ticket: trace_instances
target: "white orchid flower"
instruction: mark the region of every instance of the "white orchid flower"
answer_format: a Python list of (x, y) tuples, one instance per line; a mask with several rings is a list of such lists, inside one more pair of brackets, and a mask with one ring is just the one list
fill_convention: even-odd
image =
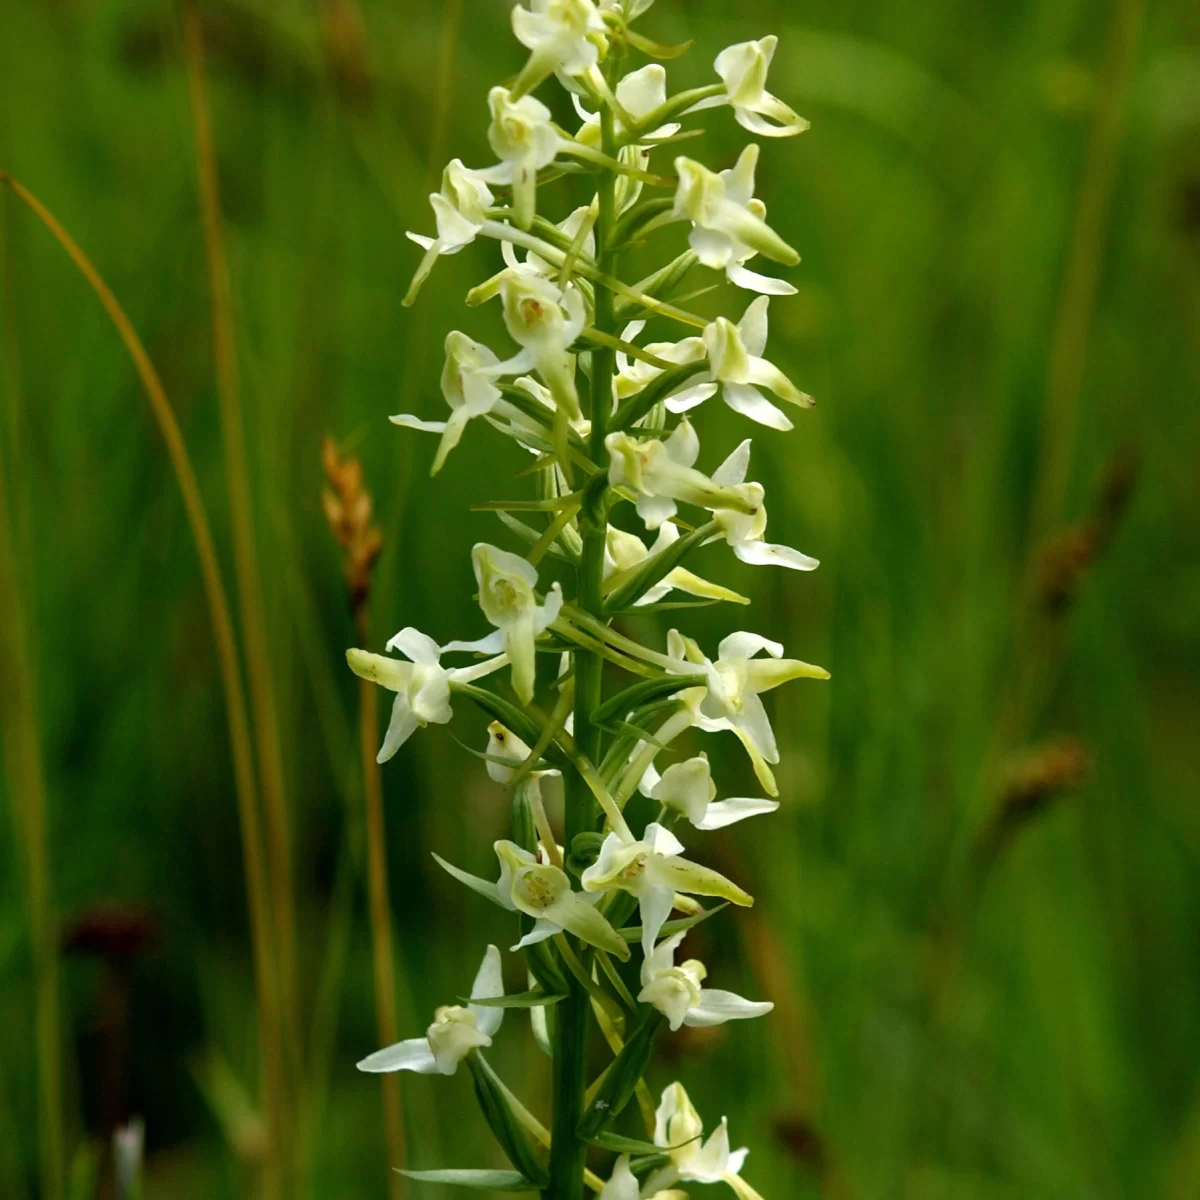
[(510, 335), (523, 348), (517, 355), (494, 368), (499, 374), (518, 374), (536, 369), (549, 387), (555, 402), (573, 423), (582, 419), (575, 379), (575, 357), (569, 351), (587, 323), (586, 302), (580, 289), (572, 282), (562, 288), (527, 265), (518, 263), (517, 267), (509, 267), (473, 291), (474, 302), (481, 303), (497, 295), (501, 297), (505, 322)]
[(675, 903), (675, 893), (720, 897), (740, 906), (752, 906), (753, 897), (717, 871), (682, 858), (684, 847), (671, 832), (656, 822), (648, 825), (641, 840), (628, 842), (615, 832), (605, 838), (596, 861), (584, 871), (580, 881), (587, 892), (623, 890), (637, 897), (642, 921), (642, 947), (646, 957), (652, 953), (659, 934)]
[(696, 829), (708, 831), (724, 828), (752, 816), (774, 812), (780, 807), (777, 800), (743, 797), (716, 801), (717, 790), (706, 754), (702, 754), (685, 761), (672, 764), (660, 777), (651, 765), (652, 781), (642, 780), (648, 786), (645, 794), (683, 815)]
[(636, 493), (637, 511), (649, 530), (656, 530), (674, 515), (679, 501), (714, 510), (730, 505), (740, 510), (749, 507), (741, 496), (716, 484), (693, 466), (699, 454), (699, 440), (686, 418), (665, 441), (650, 439), (641, 441), (625, 433), (608, 434), (605, 444), (610, 454), (609, 479), (612, 487), (625, 487)]
[(529, 91), (554, 72), (572, 78), (585, 73), (598, 64), (601, 51), (607, 44), (605, 24), (593, 0), (530, 0), (530, 8), (514, 7), (512, 14), (512, 28), (519, 42), (531, 51), (531, 58), (521, 74), (516, 90)]
[(493, 202), (493, 196), (488, 186), (486, 174), (466, 168), (460, 159), (454, 159), (444, 169), (441, 192), (431, 194), (429, 198), (435, 215), (438, 236), (434, 239), (409, 231), (407, 237), (426, 251), (402, 304), (408, 307), (415, 301), (418, 291), (432, 271), (438, 257), (456, 254), (474, 241), (487, 218), (487, 213)]
[[(652, 546), (647, 547), (639, 537), (609, 525), (606, 541), (604, 576), (606, 580), (633, 571), (677, 541), (680, 536), (677, 526), (668, 521), (659, 526), (658, 535)], [(682, 567), (675, 567), (636, 602), (636, 607), (656, 603), (674, 590), (706, 599), (744, 604), (750, 603), (748, 598), (720, 585), (705, 580)]]
[(733, 169), (717, 174), (691, 159), (681, 156), (674, 161), (679, 180), (673, 213), (675, 218), (691, 221), (694, 227), (688, 240), (701, 262), (715, 269), (725, 270), (732, 282), (756, 291), (788, 293), (794, 289), (782, 282), (746, 271), (743, 264), (756, 253), (788, 266), (799, 263), (799, 254), (765, 222), (766, 206), (753, 197), (758, 148), (752, 144), (744, 151)]
[[(356, 1064), (359, 1070), (372, 1073), (384, 1073), (405, 1070), (425, 1074), (454, 1075), (461, 1061), (477, 1049), (490, 1046), (503, 1020), (503, 1007), (469, 1004), (440, 1007), (425, 1037), (406, 1040), (376, 1052)], [(489, 945), (474, 981), (470, 995), (472, 1000), (494, 999), (504, 996), (500, 951), (493, 945)]]
[(516, 223), (523, 229), (530, 228), (536, 209), (537, 173), (555, 160), (562, 141), (552, 121), (550, 110), (534, 97), (526, 95), (515, 100), (509, 90), (498, 86), (489, 91), (489, 105), (492, 117), (488, 132), (489, 142), (501, 163), (483, 173), (488, 182), (510, 184), (513, 192), (513, 204)]
[[(667, 102), (667, 77), (665, 69), (656, 62), (625, 75), (617, 84), (613, 92), (623, 112), (638, 123)], [(598, 148), (601, 142), (601, 123), (599, 114), (588, 111), (577, 96), (572, 93), (576, 111), (585, 121), (575, 138), (579, 143)], [(676, 123), (663, 126), (645, 135), (645, 141), (671, 137), (681, 127)], [(614, 130), (620, 136), (627, 132), (619, 116), (614, 116)]]
[(412, 661), (406, 662), (358, 649), (347, 650), (347, 662), (356, 675), (396, 692), (389, 726), (377, 758), (379, 764), (388, 761), (417, 729), (432, 724), (445, 724), (451, 720), (451, 683), (470, 683), (505, 666), (509, 661), (505, 654), (465, 668), (443, 668), (440, 664), (440, 655), (455, 646), (441, 647), (426, 635), (408, 626), (387, 642), (387, 650), (398, 650)]
[[(507, 241), (501, 241), (501, 252), (507, 267), (517, 271), (526, 270), (536, 275), (556, 280), (562, 267), (548, 262), (532, 250), (528, 250), (523, 261), (519, 258), (512, 243)], [(562, 221), (557, 223), (557, 227), (568, 241), (573, 243), (585, 221), (589, 222), (589, 229), (583, 240), (582, 251), (588, 257), (594, 259), (596, 245), (593, 209), (591, 205), (585, 205), (577, 208)]]
[(445, 649), (494, 654), (501, 651), (512, 664), (512, 686), (524, 702), (533, 699), (536, 675), (536, 639), (557, 618), (563, 603), (561, 588), (555, 583), (543, 603), (539, 604), (536, 594), (537, 570), (524, 558), (486, 543), (473, 546), (472, 562), (479, 589), (479, 602), (484, 615), (496, 628), (496, 632), (478, 641), (449, 643)]
[(777, 36), (770, 35), (760, 40), (737, 44), (721, 51), (713, 66), (726, 88), (727, 101), (733, 108), (737, 122), (755, 135), (770, 137), (787, 137), (802, 133), (810, 127), (808, 122), (766, 90), (767, 76), (778, 42)]
[[(615, 97), (623, 113), (638, 123), (667, 101), (666, 71), (660, 64), (652, 63), (623, 77), (615, 88)], [(657, 143), (671, 138), (680, 128), (679, 123), (668, 123), (642, 135), (637, 142), (620, 146), (619, 160), (633, 171), (648, 171), (650, 164), (650, 152)], [(598, 150), (602, 143), (600, 115), (585, 108), (578, 96), (572, 93), (572, 100), (583, 123), (576, 135), (576, 142)], [(624, 212), (639, 198), (643, 189), (643, 182), (632, 174), (623, 174), (617, 179), (615, 196), (618, 212)], [(614, 131), (619, 138), (628, 132), (620, 116), (614, 115)]]
[(434, 859), (453, 877), (510, 912), (520, 912), (535, 919), (534, 928), (513, 947), (514, 951), (544, 940), (564, 931), (623, 960), (631, 957), (628, 944), (597, 909), (593, 898), (572, 889), (571, 881), (564, 871), (540, 859), (511, 841), (501, 840), (493, 844), (500, 866), (500, 877), (495, 884), (458, 869), (435, 854)]
[[(622, 1155), (616, 1162), (612, 1175), (599, 1194), (596, 1200), (643, 1200), (638, 1180), (631, 1170), (629, 1155)], [(647, 1195), (644, 1200), (687, 1200), (685, 1193), (671, 1188), (671, 1190), (657, 1191), (652, 1195)], [(536, 1009), (530, 1011), (544, 1011), (544, 1009)]]
[(504, 371), (499, 359), (489, 348), (458, 331), (452, 331), (445, 340), (446, 359), (441, 379), (441, 391), (451, 411), (448, 421), (427, 421), (410, 414), (399, 414), (388, 418), (396, 425), (421, 431), (442, 433), (442, 437), (430, 473), (436, 475), (441, 469), (448, 455), (459, 443), (470, 420), (500, 411), (509, 416), (521, 416), (518, 410), (504, 404), (501, 391), (495, 381)]
[(794, 295), (797, 289), (788, 281), (750, 271), (745, 264), (760, 252), (773, 259), (791, 264), (799, 261), (798, 257), (766, 223), (766, 205), (754, 196), (759, 147), (752, 144), (744, 149), (735, 166), (717, 175), (689, 159), (681, 158), (675, 163), (681, 177), (676, 199), (675, 216), (694, 222), (689, 242), (702, 264), (713, 269), (724, 270), (730, 282), (746, 290), (771, 295)]
[[(684, 698), (695, 697), (693, 720), (696, 727), (709, 732), (729, 730), (739, 738), (751, 759), (758, 780), (772, 798), (778, 795), (777, 785), (768, 765), (780, 762), (777, 743), (760, 694), (795, 679), (829, 679), (829, 671), (803, 661), (783, 658), (783, 645), (747, 631), (731, 634), (719, 644), (717, 661), (708, 660), (695, 641), (671, 630), (668, 636), (668, 655), (678, 661), (680, 674), (698, 673), (697, 667), (708, 676), (706, 689), (689, 689)], [(756, 657), (765, 650), (769, 658)]]
[(665, 1015), (673, 1032), (685, 1025), (692, 1027), (712, 1027), (732, 1020), (753, 1018), (765, 1015), (774, 1009), (772, 1002), (753, 1002), (728, 991), (704, 988), (702, 984), (707, 975), (707, 968), (699, 960), (688, 960), (679, 966), (675, 966), (675, 953), (687, 933), (681, 932), (664, 940), (644, 959), (641, 972), (642, 989), (637, 998), (639, 1002), (650, 1004)]
[(762, 1200), (760, 1194), (741, 1177), (740, 1173), (749, 1152), (744, 1148), (730, 1152), (726, 1117), (710, 1137), (702, 1143), (703, 1123), (681, 1083), (673, 1083), (665, 1089), (656, 1113), (655, 1144), (663, 1148), (671, 1160), (668, 1166), (652, 1174), (646, 1182), (645, 1190), (650, 1193), (657, 1188), (669, 1187), (679, 1181), (708, 1184), (724, 1182), (734, 1191), (739, 1200)]
[(689, 411), (713, 395), (719, 386), (726, 404), (735, 411), (767, 427), (783, 431), (791, 430), (793, 425), (789, 418), (758, 389), (765, 386), (782, 399), (802, 408), (813, 407), (814, 400), (800, 391), (779, 369), (762, 356), (767, 344), (769, 297), (762, 296), (752, 302), (737, 325), (720, 316), (704, 329), (703, 341), (709, 361), (709, 370), (690, 379), (683, 388), (666, 398), (665, 405), (670, 411), (680, 413)]
[[(639, 358), (634, 358), (621, 349), (616, 352), (617, 373), (614, 377), (614, 401), (618, 402), (637, 394), (663, 373), (664, 369)], [(707, 352), (702, 337), (689, 337), (676, 342), (649, 343), (645, 348), (647, 353), (674, 365), (685, 365), (704, 361)], [(621, 335), (623, 341), (633, 343), (647, 325), (645, 319), (628, 322)], [(699, 399), (705, 399), (717, 392), (718, 384), (706, 380), (707, 393)], [(690, 380), (686, 391), (695, 386)]]
[(744, 483), (749, 464), (752, 443), (746, 438), (713, 474), (713, 481), (739, 491), (756, 510), (753, 516), (728, 510), (715, 513), (714, 518), (721, 529), (723, 537), (740, 560), (752, 565), (774, 565), (802, 571), (816, 570), (820, 561), (790, 547), (763, 541), (767, 523), (764, 489), (760, 483)]

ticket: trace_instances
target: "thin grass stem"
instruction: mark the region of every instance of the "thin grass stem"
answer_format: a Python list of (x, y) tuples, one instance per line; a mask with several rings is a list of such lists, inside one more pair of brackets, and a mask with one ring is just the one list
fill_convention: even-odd
[(190, 104), (194, 131), (201, 216), (211, 295), (213, 351), (231, 517), (237, 587), (265, 819), (268, 875), (276, 933), (285, 1049), (299, 1075), (300, 1029), (290, 825), (279, 736), (277, 709), (267, 635), (262, 582), (250, 489), (245, 424), (238, 370), (230, 275), (226, 251), (215, 152), (205, 81), (203, 40), (199, 14), (193, 4), (186, 4), (182, 16)]

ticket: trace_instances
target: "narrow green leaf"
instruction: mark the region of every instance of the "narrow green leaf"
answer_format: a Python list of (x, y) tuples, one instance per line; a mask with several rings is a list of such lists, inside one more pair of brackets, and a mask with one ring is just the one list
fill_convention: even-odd
[(626, 617), (647, 615), (662, 612), (707, 608), (723, 602), (717, 599), (700, 599), (702, 600), (657, 602), (646, 605), (639, 605), (615, 611), (610, 614), (615, 617), (622, 616)]
[[(529, 971), (536, 981), (541, 991), (553, 995), (564, 995), (568, 993), (568, 983), (560, 968), (551, 943), (546, 940), (526, 946), (522, 951)], [(521, 935), (527, 934), (533, 927), (533, 918), (522, 917)]]
[(709, 522), (667, 546), (634, 569), (626, 573), (616, 587), (612, 588), (605, 600), (605, 615), (630, 608), (681, 563), (685, 556), (717, 531), (716, 522)]
[[(690, 929), (712, 917), (727, 906), (729, 902), (722, 903), (695, 915), (685, 918), (670, 921), (663, 925), (660, 936), (665, 937)], [(638, 943), (643, 935), (641, 926), (623, 928), (618, 931), (623, 938), (631, 943)]]
[(551, 994), (539, 989), (486, 999), (463, 999), (462, 1003), (485, 1007), (508, 1008), (532, 1008), (555, 1004), (565, 998), (565, 994)]
[(706, 675), (698, 674), (666, 676), (632, 685), (611, 698), (600, 706), (593, 715), (593, 723), (604, 725), (616, 718), (621, 718), (646, 704), (686, 689), (706, 685)]
[(641, 391), (623, 403), (610, 425), (613, 431), (626, 431), (648, 414), (655, 405), (681, 387), (691, 378), (707, 369), (707, 360), (685, 364), (656, 377)]
[[(542, 730), (521, 708), (495, 693), (471, 684), (451, 682), (452, 691), (463, 695), (475, 702), (483, 710), (515, 733), (529, 745), (537, 744)], [(559, 768), (563, 765), (561, 759), (556, 757), (551, 747), (547, 755)]]
[(466, 1059), (474, 1080), (477, 1100), (492, 1131), (511, 1162), (524, 1179), (535, 1181), (539, 1187), (544, 1187), (549, 1179), (542, 1165), (538, 1162), (528, 1138), (511, 1108), (498, 1078), (488, 1063), (477, 1053), (472, 1053)]
[[(536, 544), (543, 534), (506, 512), (498, 512), (497, 515), (504, 525), (519, 538), (531, 545)], [(560, 541), (548, 549), (548, 554), (565, 562), (573, 563), (577, 562), (577, 555), (573, 556), (567, 547)]]
[(630, 1161), (630, 1169), (634, 1174), (639, 1176), (652, 1170), (656, 1170), (668, 1164), (671, 1157), (665, 1152), (660, 1150), (656, 1153), (632, 1157)]
[(654, 1155), (662, 1155), (662, 1149), (653, 1143), (612, 1133), (606, 1130), (585, 1138), (589, 1143), (600, 1148), (623, 1154), (634, 1154), (647, 1156)]
[(397, 1172), (411, 1180), (482, 1190), (506, 1192), (528, 1192), (537, 1191), (540, 1185), (513, 1171), (492, 1170), (452, 1169), (420, 1171), (401, 1169)]
[[(623, 1049), (613, 1062), (578, 1127), (579, 1136), (587, 1140), (595, 1140), (620, 1113), (632, 1098), (649, 1060), (657, 1034), (664, 1021), (662, 1014), (654, 1009), (649, 1009), (643, 1021), (628, 1039)], [(645, 1152), (645, 1144), (637, 1143), (636, 1152)]]

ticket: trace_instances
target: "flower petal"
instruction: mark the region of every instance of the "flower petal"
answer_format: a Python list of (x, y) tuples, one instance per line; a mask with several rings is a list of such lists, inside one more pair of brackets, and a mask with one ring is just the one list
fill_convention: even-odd
[[(492, 999), (502, 997), (504, 993), (500, 952), (495, 945), (489, 945), (473, 983), (470, 995), (471, 999)], [(503, 1008), (494, 1006), (478, 1006), (474, 1004), (467, 1006), (475, 1016), (477, 1028), (488, 1037), (494, 1036), (501, 1024), (504, 1012)]]
[(674, 904), (674, 888), (670, 886), (650, 886), (643, 888), (639, 895), (639, 907), (642, 924), (642, 939), (641, 943), (644, 955), (651, 955), (662, 928), (669, 916)]
[[(503, 651), (504, 645), (503, 633), (499, 629), (482, 638), (471, 641), (454, 640), (442, 647), (442, 653), (457, 652), (472, 652), (484, 654), (496, 654)], [(455, 678), (462, 678), (462, 669), (456, 669)]]
[(712, 477), (715, 482), (723, 486), (730, 487), (744, 483), (748, 471), (751, 453), (751, 439), (745, 439), (739, 445), (713, 473)]
[(773, 565), (801, 571), (811, 571), (817, 569), (820, 565), (818, 560), (790, 547), (753, 540), (748, 540), (738, 543), (733, 547), (735, 555), (742, 561), (752, 565)]
[(546, 909), (546, 916), (560, 924), (562, 928), (589, 944), (605, 950), (624, 961), (631, 957), (629, 946), (599, 911), (580, 893), (573, 891), (564, 891), (553, 905)]
[(430, 637), (413, 627), (406, 627), (388, 641), (387, 646), (388, 651), (399, 651), (415, 663), (436, 666), (439, 661), (441, 650), (437, 643)]
[(395, 425), (431, 433), (445, 433), (448, 423), (443, 421), (429, 421), (423, 420), (411, 414), (399, 414), (389, 417), (389, 421)]
[(383, 744), (377, 755), (377, 763), (382, 764), (390, 760), (420, 726), (420, 722), (412, 710), (406, 693), (400, 692), (395, 697), (390, 720)]
[(742, 631), (729, 635), (720, 642), (718, 649), (718, 655), (721, 660), (749, 659), (761, 651), (765, 651), (774, 658), (781, 658), (784, 652), (783, 645), (755, 633)]
[(562, 931), (562, 926), (550, 919), (544, 917), (536, 919), (533, 927), (530, 932), (524, 935), (511, 949), (515, 952), (537, 943), (547, 940)]
[(716, 989), (701, 989), (699, 1003), (690, 1009), (684, 1019), (684, 1024), (693, 1027), (709, 1027), (719, 1025), (731, 1020), (753, 1018), (765, 1015), (773, 1010), (774, 1004), (770, 1002), (751, 1002), (731, 992)]
[(775, 800), (752, 798), (730, 798), (709, 804), (706, 812), (700, 820), (692, 822), (698, 830), (710, 831), (726, 827), (755, 815), (770, 813), (779, 810), (780, 804)]
[(437, 1073), (437, 1065), (427, 1038), (421, 1037), (400, 1042), (367, 1056), (356, 1065), (359, 1070), (371, 1073), (382, 1073), (406, 1070), (424, 1074)]
[(735, 286), (766, 296), (788, 296), (798, 294), (798, 289), (789, 281), (751, 271), (742, 264), (731, 262), (726, 268), (727, 277)]
[(747, 384), (725, 383), (723, 396), (726, 403), (731, 409), (763, 426), (784, 432), (792, 430), (794, 426), (791, 420), (756, 388)]
[(654, 881), (659, 887), (668, 888), (687, 894), (720, 897), (740, 906), (749, 907), (755, 903), (750, 895), (726, 877), (713, 869), (677, 856), (667, 856), (647, 864), (647, 875), (653, 870)]
[(622, 1155), (618, 1160), (610, 1178), (598, 1196), (598, 1200), (639, 1200), (640, 1194), (638, 1180), (633, 1174), (630, 1168), (628, 1155)]

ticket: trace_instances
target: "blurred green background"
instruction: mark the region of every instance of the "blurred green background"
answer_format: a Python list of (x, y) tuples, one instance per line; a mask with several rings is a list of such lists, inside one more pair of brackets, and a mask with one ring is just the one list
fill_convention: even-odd
[[(707, 467), (751, 431), (774, 537), (822, 558), (814, 576), (751, 570), (712, 548), (695, 568), (754, 596), (754, 608), (688, 615), (705, 646), (747, 624), (834, 674), (772, 695), (784, 757), (782, 813), (709, 839), (705, 854), (757, 894), (753, 914), (717, 917), (689, 939), (721, 985), (777, 1001), (772, 1019), (672, 1040), (651, 1079), (660, 1088), (678, 1072), (710, 1122), (727, 1112), (750, 1179), (767, 1198), (1190, 1198), (1200, 1195), (1200, 414), (1200, 9), (1186, 0), (929, 0), (914, 6), (871, 0), (658, 0), (646, 32), (698, 46), (669, 70), (674, 88), (705, 83), (721, 46), (774, 31), (782, 37), (771, 88), (814, 122), (803, 139), (765, 144), (759, 187), (775, 227), (804, 254), (797, 297), (773, 304), (772, 357), (820, 403), (791, 436), (749, 429), (720, 405), (703, 410)], [(119, 1116), (145, 1116), (147, 1198), (254, 1195), (260, 1136), (252, 957), (225, 704), (197, 557), (175, 477), (131, 362), (95, 297), (31, 213), (3, 194), (1, 283), (0, 710), (5, 727), (0, 872), (0, 1196), (44, 1197), (39, 1171), (37, 946), (74, 944), (57, 959), (64, 1164), (86, 1195), (86, 1147)], [(485, 92), (521, 64), (502, 0), (251, 0), (200, 7), (269, 659), (292, 838), (300, 1019), (287, 1044), (305, 1196), (382, 1197), (388, 1185), (378, 1087), (352, 1064), (376, 1046), (356, 685), (341, 656), (357, 638), (322, 501), (322, 436), (360, 458), (384, 541), (371, 598), (371, 649), (408, 623), (442, 640), (481, 634), (468, 562), (471, 543), (507, 537), (473, 502), (516, 494), (521, 458), (475, 425), (436, 482), (426, 477), (436, 440), (387, 425), (389, 412), (440, 416), (441, 338), (453, 326), (505, 347), (496, 311), (462, 309), (464, 291), (495, 267), (491, 245), (442, 261), (415, 310), (398, 305), (419, 254), (402, 233), (432, 230), (426, 195), (448, 157), (487, 163)], [(194, 462), (237, 614), (229, 493), (180, 12), (164, 0), (5, 0), (0, 10), (0, 164), (52, 208), (117, 294), (160, 371)], [(486, 940), (508, 945), (509, 921), (436, 870), (431, 849), (483, 875), (508, 820), (500, 790), (442, 728), (413, 740), (383, 772), (402, 1037), (422, 1032), (435, 1006), (465, 992)], [(405, 1077), (402, 1089), (412, 1166), (499, 1165), (463, 1072), (451, 1080)], [(533, 1108), (547, 1112), (548, 1065), (513, 1012), (493, 1060)], [(721, 111), (687, 153), (727, 167), (747, 136)], [(756, 794), (744, 757), (709, 739), (722, 794)], [(482, 720), (461, 706), (452, 733), (481, 749)]]

